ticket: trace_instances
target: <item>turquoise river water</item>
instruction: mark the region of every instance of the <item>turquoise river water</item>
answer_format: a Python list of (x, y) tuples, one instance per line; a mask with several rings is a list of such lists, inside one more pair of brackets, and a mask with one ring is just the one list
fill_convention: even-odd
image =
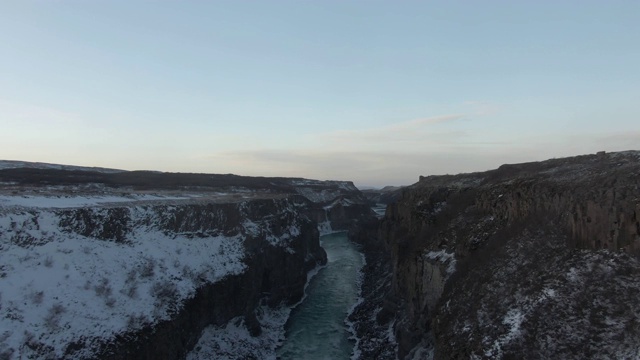
[(327, 266), (321, 269), (316, 276), (312, 278), (307, 288), (307, 297), (292, 312), (286, 326), (286, 339), (281, 348), (277, 351), (278, 358), (283, 360), (350, 359), (354, 346), (354, 341), (349, 339), (351, 335), (344, 322), (348, 312), (358, 299), (358, 273), (364, 262), (362, 255), (355, 246), (348, 239), (345, 233), (335, 233), (321, 237), (321, 244), (327, 253), (328, 259)]

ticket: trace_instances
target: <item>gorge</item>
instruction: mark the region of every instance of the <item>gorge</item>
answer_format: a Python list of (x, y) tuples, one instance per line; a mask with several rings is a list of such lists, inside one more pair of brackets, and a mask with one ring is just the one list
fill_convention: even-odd
[[(361, 192), (350, 182), (281, 178), (255, 178), (226, 175), (131, 172), (2, 162), (0, 172), (0, 358), (96, 358), (105, 359), (304, 358), (298, 351), (306, 345), (318, 355), (326, 355), (328, 348), (316, 347), (308, 341), (324, 341), (320, 330), (294, 346), (287, 342), (305, 329), (316, 330), (313, 315), (330, 300), (312, 298), (314, 285), (357, 280), (359, 287), (344, 291), (340, 310), (353, 332), (351, 343), (344, 318), (330, 324), (341, 337), (336, 346), (355, 350), (351, 359), (636, 358), (640, 355), (640, 261), (640, 151), (589, 155), (507, 166), (481, 173), (422, 177), (411, 186), (378, 192)], [(341, 257), (350, 257), (350, 262), (332, 274), (326, 261), (338, 263)], [(382, 202), (387, 206), (383, 214), (376, 214), (371, 207)], [(361, 261), (354, 244), (365, 254), (366, 262)], [(298, 325), (286, 321), (301, 316)], [(301, 304), (308, 283), (308, 297)], [(324, 265), (328, 279), (321, 277)]]
[[(371, 211), (366, 201), (352, 183), (275, 178), (247, 178), (228, 175), (164, 174), (148, 172), (108, 172), (79, 169), (14, 168), (5, 165), (6, 169), (0, 170), (1, 194), (0, 232), (2, 257), (0, 301), (1, 322), (0, 351), (3, 358), (40, 358), (165, 359), (184, 358), (196, 345), (204, 328), (229, 326), (239, 322), (253, 338), (273, 331), (263, 317), (266, 312), (285, 312), (302, 298), (309, 271), (326, 263), (326, 254), (319, 244), (319, 228), (344, 229), (359, 216), (365, 216)], [(275, 356), (276, 341), (270, 341), (266, 356)]]

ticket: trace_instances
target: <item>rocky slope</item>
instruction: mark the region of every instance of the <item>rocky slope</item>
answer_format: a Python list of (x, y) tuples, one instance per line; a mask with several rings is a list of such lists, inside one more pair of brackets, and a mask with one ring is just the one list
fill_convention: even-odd
[[(224, 175), (174, 174), (53, 169), (49, 168), (6, 168), (0, 172), (0, 359), (26, 358), (183, 359), (196, 345), (204, 329), (212, 328), (227, 332), (240, 329), (246, 332), (250, 342), (255, 340), (261, 355), (268, 357), (277, 344), (289, 307), (301, 299), (309, 270), (326, 261), (326, 256), (318, 241), (319, 230), (342, 227), (368, 212), (359, 212), (360, 194), (351, 183), (274, 178), (246, 178)], [(216, 358), (230, 349), (217, 349)], [(325, 222), (319, 228), (316, 219)], [(246, 351), (248, 344), (238, 343)]]
[(368, 314), (376, 317), (374, 326), (392, 325), (399, 358), (473, 359), (517, 358), (530, 359), (637, 358), (640, 353), (640, 328), (637, 320), (640, 315), (640, 262), (640, 152), (626, 152), (583, 156), (507, 166), (483, 173), (422, 177), (419, 182), (404, 190), (398, 202), (390, 205), (382, 221), (368, 226), (378, 228), (376, 236), (360, 230), (361, 241), (378, 244), (390, 253), (388, 284), (377, 282), (379, 290), (360, 306), (378, 302), (379, 306)]

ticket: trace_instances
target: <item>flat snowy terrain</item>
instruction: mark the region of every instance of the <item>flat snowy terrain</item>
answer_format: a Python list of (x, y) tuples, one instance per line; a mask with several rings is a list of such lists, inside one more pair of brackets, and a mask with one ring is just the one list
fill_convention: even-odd
[(163, 196), (147, 194), (135, 194), (137, 195), (121, 196), (106, 195), (102, 196), (35, 196), (31, 195), (15, 196), (6, 196), (0, 195), (0, 206), (6, 207), (9, 206), (15, 206), (37, 208), (72, 208), (122, 203), (145, 201), (185, 200), (192, 198), (187, 196), (174, 197), (170, 196)]
[[(58, 358), (65, 354), (70, 341), (83, 343), (83, 349), (73, 355), (77, 357), (89, 356), (92, 347), (126, 330), (133, 330), (169, 317), (171, 313), (179, 309), (183, 300), (192, 296), (198, 286), (206, 282), (214, 282), (228, 275), (241, 273), (245, 268), (243, 262), (244, 250), (241, 236), (209, 236), (205, 234), (168, 234), (157, 226), (160, 221), (157, 210), (149, 205), (131, 206), (129, 215), (135, 225), (125, 242), (109, 241), (81, 235), (61, 226), (64, 210), (75, 207), (95, 206), (106, 203), (164, 200), (169, 198), (143, 195), (124, 197), (76, 197), (58, 198), (27, 196), (0, 196), (0, 354), (2, 358), (38, 358), (46, 353)], [(107, 208), (89, 208), (94, 217), (106, 216)]]

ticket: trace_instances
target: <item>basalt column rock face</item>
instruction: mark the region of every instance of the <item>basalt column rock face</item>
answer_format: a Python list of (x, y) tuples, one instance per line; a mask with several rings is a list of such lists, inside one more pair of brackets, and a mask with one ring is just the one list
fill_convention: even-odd
[(162, 198), (154, 202), (136, 201), (133, 195), (116, 202), (75, 207), (68, 203), (100, 201), (103, 197), (38, 197), (30, 196), (3, 196), (4, 205), (0, 210), (0, 249), (2, 253), (1, 299), (2, 329), (0, 349), (3, 358), (128, 359), (181, 359), (196, 345), (203, 329), (210, 325), (223, 325), (235, 317), (244, 317), (247, 328), (254, 335), (261, 334), (261, 324), (254, 314), (258, 305), (269, 306), (291, 305), (301, 299), (309, 270), (326, 262), (326, 254), (320, 246), (317, 225), (300, 212), (295, 199), (283, 195), (233, 201), (226, 198), (188, 199), (179, 204)]
[(378, 241), (383, 241), (391, 254), (391, 283), (388, 298), (394, 300), (397, 307), (394, 331), (397, 340), (399, 358), (421, 358), (433, 353), (437, 359), (525, 358), (530, 359), (637, 358), (640, 347), (640, 262), (640, 152), (626, 152), (592, 155), (505, 166), (483, 173), (422, 177), (419, 182), (403, 190), (397, 203), (390, 204), (379, 226)]
[(354, 308), (348, 319), (353, 324), (353, 328), (357, 341), (357, 352), (360, 359), (395, 359), (397, 350), (396, 340), (393, 334), (394, 319), (397, 308), (395, 300), (391, 296), (391, 281), (392, 277), (390, 253), (385, 243), (379, 240), (378, 235), (380, 221), (376, 216), (372, 216), (355, 223), (348, 233), (350, 240), (360, 245), (365, 257), (366, 262), (362, 270), (361, 291), (361, 300)]

